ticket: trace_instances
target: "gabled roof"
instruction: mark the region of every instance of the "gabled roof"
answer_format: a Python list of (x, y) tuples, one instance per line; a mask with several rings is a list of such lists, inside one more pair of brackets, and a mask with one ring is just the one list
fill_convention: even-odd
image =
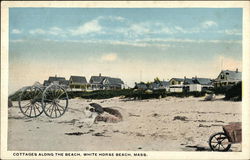
[(69, 85), (69, 81), (67, 80), (62, 80), (61, 79), (60, 84), (65, 85)]
[(238, 71), (223, 70), (220, 72), (223, 73), (227, 75), (227, 80), (242, 80), (242, 73)]
[(42, 84), (48, 84), (50, 82), (48, 80), (44, 80), (44, 83)]
[(49, 77), (48, 81), (51, 82), (58, 81), (62, 81), (67, 80), (63, 77)]
[(112, 84), (115, 85), (120, 85), (125, 83), (119, 78), (106, 77), (105, 79), (107, 79), (112, 86)]
[(77, 83), (86, 84), (87, 82), (86, 78), (82, 76), (71, 76), (70, 79), (72, 82), (73, 83)]
[(95, 84), (101, 84), (106, 77), (102, 76), (91, 76), (90, 81), (90, 83)]
[(208, 78), (195, 78), (195, 81), (200, 84), (203, 85), (211, 85), (212, 84), (212, 80)]
[(182, 78), (173, 78), (169, 81), (174, 80), (184, 82), (184, 79)]
[(185, 84), (195, 84), (194, 79), (185, 78), (184, 81)]

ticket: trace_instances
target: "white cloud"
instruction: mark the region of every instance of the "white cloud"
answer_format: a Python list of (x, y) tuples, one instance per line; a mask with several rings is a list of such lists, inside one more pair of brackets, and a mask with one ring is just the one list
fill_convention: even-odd
[(33, 34), (45, 34), (47, 32), (45, 30), (41, 29), (36, 29), (32, 30), (28, 33)]
[(241, 31), (237, 29), (232, 29), (230, 30), (228, 29), (224, 31), (225, 34), (230, 35), (242, 35)]
[(124, 17), (118, 16), (100, 16), (95, 19), (100, 20), (108, 20), (115, 21), (124, 22), (126, 19)]
[(101, 57), (102, 62), (103, 61), (106, 61), (111, 62), (117, 60), (118, 56), (117, 58), (117, 54), (113, 53), (108, 53), (110, 54), (106, 54)]
[(242, 43), (242, 41), (238, 40), (210, 40), (194, 39), (184, 39), (170, 38), (166, 39), (156, 38), (149, 39), (151, 38), (147, 38), (143, 39), (135, 40), (138, 42), (153, 42), (162, 43), (167, 42), (182, 43)]
[(53, 27), (49, 29), (48, 33), (52, 35), (57, 35), (64, 34), (64, 32), (61, 28), (57, 27)]
[(13, 29), (12, 32), (14, 34), (21, 34), (23, 32), (21, 30), (17, 29)]
[(206, 28), (215, 27), (219, 25), (215, 22), (210, 20), (209, 21), (205, 21), (202, 23), (201, 24), (202, 29), (203, 28)]
[(134, 34), (140, 34), (138, 35), (142, 34), (146, 34), (150, 32), (150, 30), (147, 25), (148, 24), (139, 23), (141, 24), (132, 24), (129, 28), (129, 32), (132, 32)]
[(74, 30), (71, 30), (72, 34), (73, 35), (77, 35), (86, 34), (100, 32), (102, 29), (101, 25), (100, 25), (98, 20), (94, 19), (96, 20), (94, 20), (87, 22), (81, 26), (80, 26)]

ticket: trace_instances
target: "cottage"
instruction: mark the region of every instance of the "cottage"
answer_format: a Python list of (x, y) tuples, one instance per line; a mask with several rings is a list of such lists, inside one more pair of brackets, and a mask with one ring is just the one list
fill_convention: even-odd
[(103, 83), (103, 80), (107, 77), (101, 76), (101, 74), (98, 75), (100, 76), (91, 76), (90, 81), (89, 82), (92, 90), (100, 90), (104, 89), (103, 86), (102, 81)]
[(183, 88), (185, 92), (186, 92), (201, 91), (202, 89), (202, 88), (201, 84), (200, 84), (196, 82), (195, 81), (192, 77), (192, 79), (184, 77), (184, 83), (182, 84), (184, 84)]
[(120, 78), (116, 78), (106, 77), (105, 79), (104, 77), (103, 84), (103, 88), (108, 90), (113, 89), (122, 89), (124, 85), (124, 83)]
[(69, 80), (69, 86), (71, 90), (76, 90), (74, 91), (79, 90), (86, 90), (88, 85), (87, 82), (86, 78), (81, 76), (71, 76)]
[(135, 83), (135, 87), (133, 88), (141, 90), (146, 90), (148, 88), (146, 84), (143, 82), (139, 82), (141, 83)]
[(165, 89), (167, 90), (165, 91), (169, 91), (169, 82), (167, 81), (161, 81), (160, 84), (160, 89), (164, 88)]
[(169, 91), (172, 92), (182, 92), (183, 90), (184, 84), (183, 86), (184, 82), (184, 79), (180, 78), (172, 78), (169, 82)]
[(152, 90), (156, 90), (160, 88), (160, 83), (154, 82), (150, 83), (149, 82), (148, 88)]
[(242, 81), (242, 73), (238, 71), (238, 69), (236, 69), (236, 71), (224, 70), (223, 69), (215, 80), (214, 83), (215, 88), (216, 87), (231, 86), (232, 86)]
[(198, 84), (200, 84), (202, 88), (202, 91), (205, 91), (213, 88), (213, 80), (208, 78), (200, 78), (194, 77), (196, 78), (193, 78), (195, 83)]
[(100, 76), (93, 76), (91, 77), (89, 83), (90, 81), (91, 89), (94, 90), (102, 90), (107, 89), (105, 90), (116, 89), (122, 89), (124, 85), (124, 82), (119, 78), (115, 78), (111, 77), (101, 76), (101, 74), (98, 75)]
[(148, 85), (148, 88), (152, 90), (165, 89), (167, 90), (165, 91), (169, 91), (169, 82), (165, 81), (155, 81), (157, 82), (153, 82)]
[(184, 80), (184, 91), (190, 92), (197, 91), (205, 91), (205, 90), (213, 88), (212, 84), (212, 80), (207, 78), (200, 78), (194, 77), (191, 79), (185, 77)]
[(69, 85), (69, 81), (67, 80), (63, 77), (56, 77), (58, 76), (52, 77), (51, 75), (48, 80), (44, 80), (43, 86), (44, 84), (44, 86), (48, 86), (53, 83), (54, 84), (56, 84), (64, 86), (68, 86)]

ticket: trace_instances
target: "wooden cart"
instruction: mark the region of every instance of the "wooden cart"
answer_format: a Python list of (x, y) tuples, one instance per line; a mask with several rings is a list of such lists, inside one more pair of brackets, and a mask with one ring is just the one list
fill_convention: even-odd
[(68, 95), (64, 86), (56, 84), (52, 84), (46, 87), (41, 85), (37, 85), (29, 86), (23, 89), (19, 97), (19, 107), (21, 112), (26, 116), (32, 118), (38, 117), (39, 116), (44, 112), (46, 116), (50, 117), (51, 118), (57, 118), (63, 115), (67, 109), (68, 105)]
[(225, 132), (219, 132), (214, 134), (210, 136), (209, 140), (208, 144), (209, 143), (210, 148), (214, 151), (227, 151), (230, 149), (231, 145), (232, 144), (237, 143), (241, 143), (242, 141), (242, 123), (240, 122), (233, 122), (235, 123), (231, 123), (228, 125), (223, 126), (223, 131)]

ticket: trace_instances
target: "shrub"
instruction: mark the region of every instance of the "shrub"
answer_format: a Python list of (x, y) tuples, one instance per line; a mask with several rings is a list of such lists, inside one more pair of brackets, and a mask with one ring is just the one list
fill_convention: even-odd
[(241, 101), (242, 99), (242, 82), (241, 82), (237, 83), (237, 84), (233, 86), (225, 92), (225, 98), (223, 99), (228, 100)]

